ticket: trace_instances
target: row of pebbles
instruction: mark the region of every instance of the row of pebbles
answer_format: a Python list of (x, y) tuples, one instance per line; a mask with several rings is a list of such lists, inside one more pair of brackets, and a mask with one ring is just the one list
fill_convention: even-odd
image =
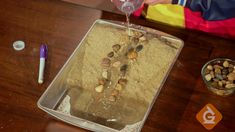
[[(130, 66), (125, 61), (117, 60), (112, 62), (113, 59), (116, 58), (125, 58), (127, 61), (132, 60), (130, 61), (135, 61), (136, 60), (138, 56), (138, 52), (140, 52), (144, 47), (141, 43), (147, 40), (143, 33), (137, 32), (133, 32), (132, 36), (130, 36), (131, 44), (121, 46), (120, 44), (114, 44), (112, 47), (112, 51), (108, 52), (107, 56), (106, 57), (102, 59), (101, 64), (102, 68), (103, 66), (102, 79), (99, 79), (98, 82), (99, 83), (97, 87), (95, 87), (95, 91), (99, 93), (102, 93), (107, 86), (111, 84), (110, 82), (111, 74), (112, 76), (111, 72), (110, 67), (119, 68), (120, 76), (120, 77), (117, 82), (111, 93), (111, 94), (108, 98), (109, 101), (114, 102), (116, 101), (118, 96), (123, 89), (126, 85), (128, 81), (125, 76), (126, 76), (128, 69)], [(119, 50), (123, 49), (128, 49), (123, 53)]]

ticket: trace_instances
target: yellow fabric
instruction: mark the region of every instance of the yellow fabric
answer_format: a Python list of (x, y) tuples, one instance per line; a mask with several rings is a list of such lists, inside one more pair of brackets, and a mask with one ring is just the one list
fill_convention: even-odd
[(185, 27), (184, 13), (184, 9), (183, 7), (178, 5), (164, 4), (165, 5), (157, 4), (159, 5), (150, 6), (148, 7), (147, 14), (146, 18), (152, 20), (168, 24), (175, 26), (181, 27)]

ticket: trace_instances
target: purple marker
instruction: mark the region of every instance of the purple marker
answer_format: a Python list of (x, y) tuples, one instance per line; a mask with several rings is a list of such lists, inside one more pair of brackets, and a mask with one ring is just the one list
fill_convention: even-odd
[(41, 44), (40, 51), (40, 59), (39, 70), (38, 83), (41, 84), (43, 83), (44, 76), (45, 62), (47, 58), (47, 45), (43, 44), (42, 46)]

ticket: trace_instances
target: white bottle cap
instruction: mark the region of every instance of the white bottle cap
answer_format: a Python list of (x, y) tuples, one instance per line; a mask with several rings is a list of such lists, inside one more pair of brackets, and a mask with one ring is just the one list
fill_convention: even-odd
[(19, 41), (15, 41), (13, 44), (13, 48), (18, 51), (23, 50), (25, 48), (25, 44), (24, 41), (18, 40)]

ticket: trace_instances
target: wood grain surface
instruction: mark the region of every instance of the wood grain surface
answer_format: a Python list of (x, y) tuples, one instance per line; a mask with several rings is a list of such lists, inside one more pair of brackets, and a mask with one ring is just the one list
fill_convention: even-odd
[(122, 13), (116, 8), (114, 4), (111, 3), (111, 0), (62, 0), (62, 1), (74, 4), (77, 4), (78, 5), (87, 7), (101, 10), (109, 12), (114, 12), (120, 14)]
[[(86, 130), (64, 123), (48, 115), (37, 107), (37, 102), (39, 98), (56, 75), (79, 43), (94, 21), (101, 18), (103, 19), (125, 21), (125, 16), (113, 13), (71, 4), (65, 2), (53, 0), (1, 0), (0, 3), (0, 131), (7, 132), (21, 131), (26, 132), (32, 132), (42, 131), (51, 132), (64, 132), (68, 131), (73, 132), (78, 131), (85, 132)], [(208, 91), (202, 80), (200, 73), (202, 66), (209, 60), (219, 57), (226, 57), (231, 59), (235, 59), (235, 41), (206, 34), (201, 32), (176, 28), (161, 24), (147, 21), (143, 19), (131, 18), (131, 22), (137, 24), (153, 28), (170, 34), (180, 38), (184, 41), (185, 45), (162, 89), (162, 90), (153, 107), (142, 130), (144, 132), (150, 132), (161, 131), (165, 132), (172, 131), (194, 131), (201, 132), (207, 130), (194, 118), (198, 111), (208, 103), (212, 104), (222, 113), (223, 117), (222, 121), (211, 131), (222, 132), (235, 131), (235, 94), (228, 97), (220, 97)], [(47, 44), (49, 49), (49, 57), (46, 65), (45, 76), (45, 81), (43, 85), (37, 84), (39, 59), (39, 48), (42, 43)], [(26, 45), (25, 49), (21, 51), (15, 51), (12, 46), (12, 43), (17, 40), (21, 40), (25, 41)]]

